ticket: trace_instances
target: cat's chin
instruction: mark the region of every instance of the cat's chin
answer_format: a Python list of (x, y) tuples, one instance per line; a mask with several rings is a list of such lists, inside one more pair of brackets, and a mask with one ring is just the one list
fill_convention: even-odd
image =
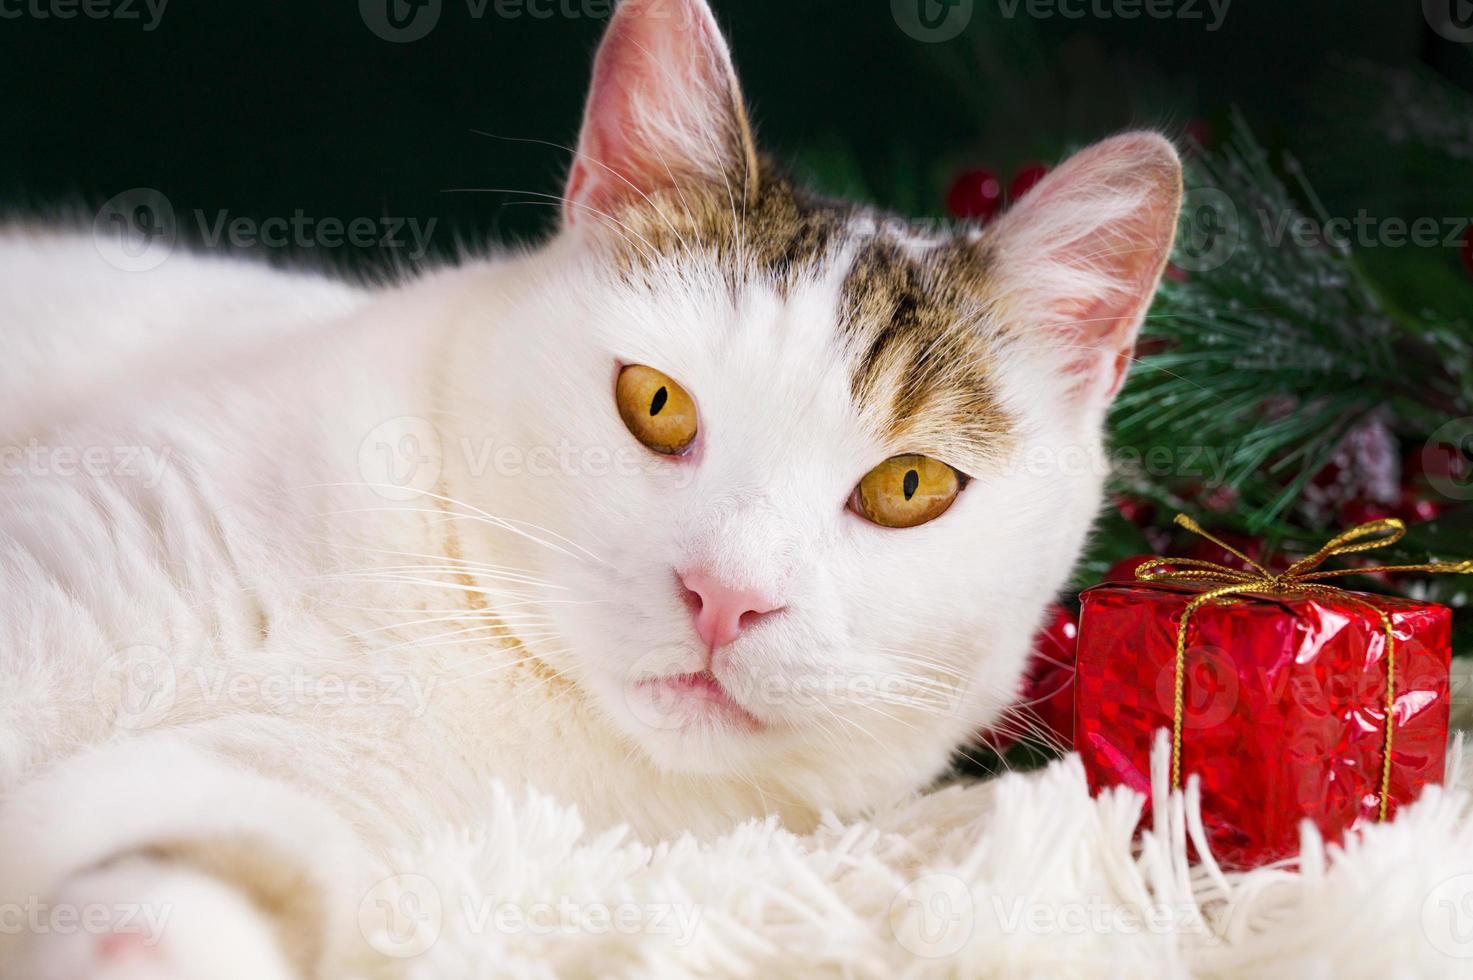
[(703, 728), (694, 728), (676, 732), (646, 733), (638, 738), (642, 754), (656, 769), (669, 774), (702, 778), (723, 778), (740, 771), (749, 771), (753, 765), (771, 757), (775, 750), (771, 736), (760, 733), (748, 733), (713, 725)]

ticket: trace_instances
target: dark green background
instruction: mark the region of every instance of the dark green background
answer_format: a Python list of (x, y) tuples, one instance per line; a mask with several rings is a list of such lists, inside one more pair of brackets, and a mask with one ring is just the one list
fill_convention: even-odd
[[(152, 33), (137, 20), (39, 19), (24, 11), (41, 0), (2, 0), (24, 16), (0, 19), (0, 209), (33, 213), (63, 207), (88, 213), (109, 196), (138, 185), (158, 188), (180, 212), (197, 208), (259, 219), (303, 210), (314, 217), (438, 217), (437, 245), (536, 235), (555, 214), (527, 193), (457, 194), (451, 188), (482, 187), (555, 194), (567, 163), (562, 150), (494, 139), (473, 132), (566, 143), (574, 140), (591, 54), (605, 21), (597, 17), (470, 17), (465, 0), (449, 0), (429, 37), (407, 45), (384, 42), (366, 28), (355, 0), (276, 3), (173, 0)], [(1220, 30), (1208, 33), (1202, 22), (1004, 17), (999, 3), (979, 0), (967, 34), (943, 45), (919, 43), (899, 30), (886, 0), (717, 0), (764, 141), (828, 181), (924, 211), (938, 208), (948, 173), (971, 162), (1004, 170), (1130, 124), (1162, 125), (1178, 135), (1194, 117), (1220, 121), (1235, 103), (1270, 140), (1289, 141), (1316, 112), (1339, 54), (1399, 67), (1422, 63), (1459, 80), (1469, 76), (1469, 51), (1432, 34), (1416, 1), (1234, 0)], [(338, 258), (371, 263), (388, 257), (346, 249)]]

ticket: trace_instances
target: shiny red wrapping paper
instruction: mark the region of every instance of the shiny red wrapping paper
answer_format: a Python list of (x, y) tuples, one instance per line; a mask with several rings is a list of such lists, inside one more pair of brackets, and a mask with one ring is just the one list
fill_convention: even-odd
[[(1382, 779), (1387, 674), (1384, 625), (1373, 610), (1352, 599), (1329, 594), (1276, 596), (1249, 594), (1204, 604), (1189, 619), (1181, 754), (1182, 781), (1200, 775), (1204, 823), (1214, 857), (1225, 866), (1250, 867), (1298, 853), (1300, 820), (1311, 819), (1329, 840), (1378, 817)], [(1076, 749), (1082, 756), (1093, 790), (1122, 784), (1150, 796), (1150, 750), (1158, 729), (1172, 730), (1177, 629), (1188, 601), (1207, 587), (1158, 583), (1108, 583), (1084, 593), (1076, 672)], [(1425, 785), (1442, 781), (1448, 732), (1451, 612), (1443, 606), (1385, 597), (1348, 593), (1389, 613), (1396, 635), (1396, 685), (1390, 807), (1416, 799)]]

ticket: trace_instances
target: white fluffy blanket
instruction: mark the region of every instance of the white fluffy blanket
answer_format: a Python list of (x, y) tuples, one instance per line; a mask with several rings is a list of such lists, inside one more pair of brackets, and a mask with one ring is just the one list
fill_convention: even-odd
[(1201, 832), (1191, 791), (1156, 809), (1153, 830), (1132, 844), (1141, 800), (1123, 792), (1091, 800), (1078, 759), (1070, 757), (1042, 771), (940, 790), (863, 823), (828, 822), (812, 836), (797, 836), (769, 822), (747, 824), (716, 840), (640, 845), (619, 832), (586, 837), (576, 813), (545, 799), (498, 795), (485, 827), (444, 834), (396, 862), (401, 873), (374, 889), (359, 915), (366, 936), (416, 978), (500, 976), (1103, 977), (1473, 977), (1473, 802), (1459, 744), (1449, 759), (1450, 782), (1342, 847), (1327, 847), (1306, 827), (1298, 864), (1235, 874), (1187, 864), (1186, 840)]

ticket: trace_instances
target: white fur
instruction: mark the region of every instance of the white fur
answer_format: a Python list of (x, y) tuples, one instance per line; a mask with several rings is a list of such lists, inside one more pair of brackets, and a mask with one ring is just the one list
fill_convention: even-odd
[[(853, 403), (838, 321), (847, 249), (783, 295), (759, 277), (730, 292), (714, 256), (684, 255), (659, 270), (653, 290), (618, 277), (603, 229), (583, 224), (534, 252), (480, 259), (377, 290), (180, 253), (145, 274), (116, 270), (86, 236), (15, 229), (0, 234), (0, 323), (6, 324), (6, 390), (24, 392), (0, 413), (0, 440), (32, 456), (8, 455), (0, 495), (0, 908), (135, 881), (142, 890), (192, 889), (171, 863), (214, 854), (222, 880), (253, 896), (290, 877), (301, 908), (275, 922), (295, 973), (389, 972), (395, 964), (353, 930), (354, 902), (403, 849), (443, 826), (480, 826), (492, 784), (576, 804), (591, 828), (628, 824), (642, 838), (719, 833), (766, 814), (803, 834), (828, 810), (850, 817), (906, 796), (944, 771), (952, 749), (1011, 700), (1034, 627), (1075, 560), (1100, 501), (1102, 393), (1080, 396), (1056, 340), (995, 324), (998, 394), (1030, 456), (983, 467), (943, 519), (902, 533), (871, 526), (844, 506), (865, 471), (911, 446), (887, 443)], [(753, 733), (654, 699), (636, 682), (705, 665), (674, 572), (694, 564), (783, 599), (785, 609), (718, 652), (712, 670), (763, 726)], [(633, 441), (612, 405), (617, 364), (648, 363), (679, 379), (700, 406), (701, 446), (690, 460), (658, 459)], [(0, 965), (53, 948), (48, 939), (0, 930)], [(233, 921), (215, 942), (184, 945), (225, 959), (259, 924)], [(153, 876), (89, 877), (140, 854), (161, 858)], [(1074, 218), (1090, 228), (1120, 216), (1110, 205)], [(61, 446), (98, 461), (78, 474)], [(1140, 320), (1134, 310), (1119, 329), (1127, 346)], [(891, 230), (855, 224), (854, 241)]]
[(619, 833), (591, 834), (575, 811), (543, 796), (489, 787), (476, 824), (435, 828), (391, 858), (391, 870), (370, 892), (375, 898), (414, 897), (406, 906), (426, 915), (374, 936), (406, 978), (595, 976), (686, 977), (715, 975), (874, 978), (1299, 978), (1466, 978), (1473, 949), (1473, 794), (1454, 750), (1447, 787), (1433, 787), (1386, 826), (1371, 825), (1345, 846), (1326, 846), (1306, 824), (1298, 860), (1239, 874), (1188, 863), (1187, 845), (1197, 800), (1179, 795), (1152, 820), (1139, 848), (1132, 846), (1142, 802), (1126, 790), (1091, 798), (1079, 760), (1072, 756), (1042, 771), (937, 792), (883, 809), (865, 821), (827, 820), (811, 834), (797, 834), (773, 821), (752, 820), (706, 842), (687, 837), (650, 848)]
[(98, 949), (102, 930), (66, 927), (64, 918), (53, 920), (62, 925), (41, 933), (27, 949), (16, 973), (31, 980), (76, 980), (79, 976), (107, 980), (184, 980), (207, 975), (213, 980), (289, 980), (293, 970), (281, 952), (272, 925), (240, 892), (214, 878), (183, 867), (163, 866), (143, 858), (132, 858), (74, 878), (53, 897), (52, 908), (93, 911), (114, 921), (118, 932), (140, 937), (135, 945), (113, 952)]

